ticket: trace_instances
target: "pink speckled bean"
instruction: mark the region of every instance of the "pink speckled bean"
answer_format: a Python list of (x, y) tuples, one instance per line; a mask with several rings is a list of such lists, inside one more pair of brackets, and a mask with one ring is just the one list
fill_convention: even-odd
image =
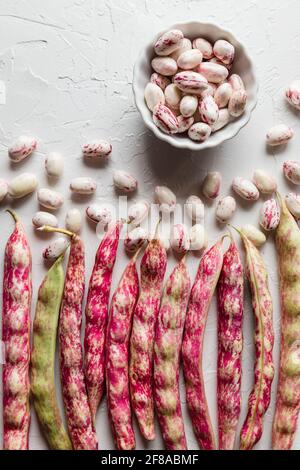
[(30, 313), (32, 293), (32, 264), (30, 248), (22, 225), (15, 214), (11, 212), (16, 224), (13, 232), (8, 239), (5, 250), (3, 288), (2, 333), (2, 337), (5, 347), (5, 362), (2, 373), (3, 381), (3, 450), (27, 450), (30, 421), (29, 397), (30, 393), (29, 371), (30, 357)]
[(218, 87), (215, 93), (214, 98), (216, 103), (219, 108), (226, 108), (232, 95), (233, 91), (231, 85), (227, 82), (225, 82)]
[(227, 68), (223, 65), (211, 62), (203, 62), (196, 68), (197, 72), (203, 76), (210, 82), (219, 84), (227, 79), (229, 72)]
[(177, 117), (178, 125), (179, 125), (177, 133), (179, 134), (188, 131), (191, 126), (193, 125), (194, 121), (194, 117), (190, 117), (186, 118), (184, 116), (180, 115)]
[(107, 399), (109, 417), (111, 422), (115, 443), (118, 450), (131, 450), (135, 448), (135, 438), (132, 420), (129, 385), (129, 344), (133, 313), (138, 298), (139, 290), (139, 279), (136, 267), (136, 255), (127, 266), (111, 301), (109, 320), (107, 333), (106, 354), (106, 377)]
[(280, 286), (281, 308), (281, 332), (280, 365), (275, 414), (273, 423), (272, 442), (272, 448), (275, 450), (287, 450), (291, 449), (296, 435), (300, 406), (300, 362), (299, 358), (300, 332), (300, 324), (299, 320), (300, 302), (299, 294), (300, 288), (300, 231), (297, 223), (287, 209), (286, 203), (278, 193), (281, 211), (281, 218), (279, 226), (276, 232), (276, 245), (278, 260)]
[(234, 91), (231, 96), (229, 101), (228, 108), (229, 114), (234, 117), (239, 117), (244, 113), (247, 103), (247, 94), (245, 90), (241, 89), (240, 90)]
[(228, 81), (232, 87), (233, 90), (236, 91), (241, 89), (245, 90), (245, 87), (242, 79), (239, 75), (235, 74), (232, 74), (228, 79)]
[(93, 140), (83, 145), (82, 150), (84, 157), (94, 159), (102, 159), (106, 158), (111, 154), (112, 150), (112, 145), (108, 142), (104, 140)]
[(227, 65), (232, 63), (234, 59), (235, 53), (235, 49), (233, 45), (227, 41), (221, 39), (215, 42), (213, 49), (214, 55), (223, 63)]
[(242, 198), (249, 201), (257, 201), (259, 198), (259, 192), (257, 188), (251, 181), (241, 177), (235, 177), (233, 180), (232, 184), (232, 188), (236, 194), (237, 194)]
[(284, 162), (283, 169), (284, 174), (287, 179), (292, 183), (296, 185), (300, 185), (300, 162), (296, 161), (289, 160), (289, 161)]
[(20, 136), (9, 148), (8, 152), (10, 160), (14, 163), (18, 163), (24, 160), (25, 159), (36, 149), (37, 145), (37, 141), (35, 138), (26, 136)]
[(171, 82), (168, 78), (158, 73), (154, 72), (151, 76), (150, 78), (150, 82), (155, 84), (158, 86), (164, 91), (166, 88)]
[(196, 277), (189, 300), (186, 319), (182, 349), (183, 367), (186, 389), (186, 398), (192, 421), (193, 427), (199, 446), (205, 450), (211, 450), (216, 449), (216, 442), (211, 422), (205, 392), (202, 365), (203, 343), (205, 329), (209, 308), (220, 274), (223, 262), (222, 243), (222, 239), (218, 243), (205, 253), (200, 263)]
[(190, 288), (190, 279), (185, 262), (182, 260), (174, 269), (169, 278), (164, 289), (160, 310), (158, 316), (155, 335), (154, 354), (154, 398), (160, 426), (165, 445), (168, 450), (186, 450), (187, 446), (182, 415), (179, 388), (179, 373), (181, 345), (188, 299)]
[(258, 250), (242, 232), (241, 235), (246, 252), (246, 272), (250, 285), (252, 297), (252, 303), (255, 320), (255, 334), (254, 338), (255, 342), (256, 355), (254, 375), (254, 384), (253, 389), (249, 396), (248, 403), (248, 411), (246, 419), (242, 427), (240, 441), (240, 450), (251, 450), (260, 439), (263, 431), (263, 418), (268, 409), (271, 396), (271, 387), (274, 375), (274, 366), (272, 354), (274, 341), (273, 322), (273, 306), (268, 284), (268, 276), (264, 262)]
[(177, 49), (179, 48), (184, 37), (182, 31), (175, 29), (166, 32), (161, 36), (158, 39), (155, 44), (154, 49), (156, 54), (160, 56), (167, 56), (169, 55)]
[(108, 318), (108, 304), (113, 270), (115, 262), (122, 223), (119, 221), (110, 226), (99, 246), (96, 256), (93, 271), (90, 280), (86, 308), (86, 322), (84, 343), (85, 349), (85, 361), (84, 366), (87, 389), (93, 421), (95, 420), (97, 409), (102, 397), (104, 389), (105, 373), (105, 351), (106, 329)]
[(131, 400), (133, 410), (137, 418), (140, 430), (145, 439), (151, 440), (155, 439), (154, 420), (154, 403), (152, 386), (153, 382), (153, 361), (155, 328), (160, 302), (163, 279), (166, 271), (167, 257), (166, 251), (161, 241), (155, 236), (146, 249), (141, 262), (141, 292), (134, 312), (132, 332), (130, 342), (130, 364), (129, 369)]
[(218, 417), (219, 433), (219, 450), (233, 450), (238, 422), (241, 408), (241, 381), (242, 369), (241, 364), (243, 344), (243, 333), (242, 329), (243, 317), (244, 287), (243, 268), (239, 252), (236, 245), (232, 239), (230, 246), (224, 256), (223, 265), (217, 289), (218, 296), (218, 361), (217, 384)]
[(196, 38), (193, 42), (193, 47), (194, 49), (198, 49), (202, 52), (203, 56), (204, 59), (208, 60), (212, 58), (213, 56), (213, 48), (210, 42), (203, 38)]
[(210, 126), (214, 125), (217, 121), (219, 116), (219, 109), (213, 97), (209, 95), (207, 95), (200, 101), (199, 106), (199, 110), (202, 121), (204, 122)]
[(167, 77), (172, 76), (176, 73), (178, 69), (177, 62), (173, 59), (170, 57), (156, 57), (152, 60), (151, 65), (155, 72)]
[(196, 122), (189, 128), (188, 133), (189, 137), (193, 140), (201, 143), (205, 141), (210, 137), (211, 133), (211, 128), (208, 124), (201, 122)]
[(274, 230), (278, 227), (280, 220), (280, 211), (276, 200), (275, 199), (271, 199), (266, 201), (265, 201), (261, 209), (260, 216), (260, 224), (266, 231), (270, 231)]
[(267, 144), (270, 146), (278, 146), (286, 144), (289, 140), (293, 138), (294, 134), (294, 132), (291, 128), (284, 124), (278, 124), (280, 125), (273, 126), (269, 131), (266, 136)]
[(168, 108), (162, 104), (159, 104), (154, 108), (153, 113), (153, 121), (158, 128), (164, 132), (168, 134), (174, 134), (178, 132), (178, 130), (179, 126), (178, 121), (174, 113)]
[(292, 106), (298, 110), (300, 110), (300, 80), (294, 80), (286, 91), (286, 97), (288, 101)]
[(191, 71), (184, 71), (176, 74), (174, 78), (174, 82), (180, 90), (186, 93), (199, 95), (208, 88), (208, 81), (204, 76), (199, 73)]

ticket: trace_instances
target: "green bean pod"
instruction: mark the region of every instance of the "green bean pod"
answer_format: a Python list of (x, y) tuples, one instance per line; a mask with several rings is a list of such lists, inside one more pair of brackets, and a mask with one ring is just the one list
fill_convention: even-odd
[(56, 398), (54, 369), (55, 367), (55, 356), (57, 332), (60, 307), (64, 288), (64, 273), (62, 265), (63, 254), (55, 262), (49, 270), (42, 283), (39, 289), (35, 317), (33, 325), (33, 339), (31, 379), (31, 388), (34, 406), (39, 420), (47, 440), (51, 449), (62, 450), (72, 450), (71, 442), (65, 429), (62, 420)]

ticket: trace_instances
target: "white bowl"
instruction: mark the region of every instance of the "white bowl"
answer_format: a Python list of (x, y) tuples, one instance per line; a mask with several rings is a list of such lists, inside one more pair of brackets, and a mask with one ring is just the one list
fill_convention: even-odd
[(153, 47), (157, 39), (163, 33), (159, 33), (141, 52), (134, 67), (133, 84), (133, 88), (136, 105), (141, 115), (146, 126), (160, 139), (174, 146), (174, 147), (196, 151), (215, 147), (223, 142), (232, 138), (249, 122), (252, 113), (257, 103), (257, 98), (258, 86), (255, 74), (254, 66), (245, 48), (235, 37), (232, 33), (213, 24), (197, 22), (189, 22), (176, 24), (167, 29), (180, 29), (187, 38), (194, 39), (198, 37), (204, 37), (213, 43), (219, 39), (223, 39), (227, 40), (235, 46), (236, 52), (234, 64), (231, 74), (236, 73), (240, 75), (243, 79), (248, 96), (247, 106), (243, 115), (229, 123), (226, 127), (212, 134), (208, 140), (202, 143), (192, 141), (186, 134), (182, 135), (169, 135), (160, 130), (154, 123), (152, 119), (152, 114), (146, 105), (144, 98), (144, 91), (147, 84), (153, 71), (151, 67), (151, 61), (155, 54)]

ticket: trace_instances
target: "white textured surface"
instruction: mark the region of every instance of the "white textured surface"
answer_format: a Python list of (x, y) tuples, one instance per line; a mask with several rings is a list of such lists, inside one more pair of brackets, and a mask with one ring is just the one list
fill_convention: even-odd
[[(6, 105), (0, 104), (0, 127), (1, 175), (8, 178), (20, 171), (33, 171), (38, 174), (41, 187), (48, 184), (43, 165), (45, 151), (61, 151), (65, 157), (65, 175), (55, 186), (65, 194), (66, 204), (58, 213), (62, 225), (67, 208), (75, 205), (84, 209), (87, 202), (72, 198), (68, 190), (69, 180), (80, 175), (93, 176), (98, 182), (98, 193), (93, 199), (113, 201), (115, 196), (111, 182), (113, 168), (124, 168), (139, 177), (140, 187), (137, 197), (152, 198), (154, 184), (163, 183), (170, 185), (182, 202), (192, 193), (198, 193), (200, 181), (207, 170), (220, 170), (224, 176), (223, 194), (228, 193), (232, 177), (238, 175), (250, 177), (254, 168), (261, 167), (276, 175), (282, 192), (289, 189), (282, 176), (281, 167), (285, 159), (298, 157), (300, 138), (299, 116), (283, 100), (283, 90), (290, 81), (299, 77), (299, 22), (300, 6), (298, 0), (227, 0), (127, 0), (53, 0), (49, 2), (17, 0), (0, 0), (0, 78), (6, 85)], [(248, 126), (234, 139), (215, 149), (198, 154), (178, 150), (158, 141), (143, 125), (134, 105), (131, 86), (133, 65), (140, 49), (156, 32), (175, 22), (193, 20), (214, 22), (233, 31), (247, 47), (255, 61), (260, 84), (259, 103)], [(23, 220), (32, 243), (33, 259), (34, 304), (38, 285), (46, 271), (40, 255), (48, 236), (34, 234), (30, 219), (38, 207), (35, 194), (13, 205)], [(205, 341), (204, 368), (208, 399), (216, 430), (215, 389), (216, 347), (216, 314), (214, 304), (210, 312)], [(243, 403), (240, 426), (245, 416), (248, 394), (252, 384), (253, 356), (252, 338), (253, 330), (251, 305), (247, 297), (245, 312), (245, 340), (243, 370)], [(99, 137), (110, 138), (114, 147), (110, 163), (102, 168), (84, 164), (81, 158), (80, 145), (88, 139)], [(39, 151), (20, 166), (11, 167), (7, 157), (7, 146), (14, 138), (27, 133), (35, 135), (40, 139)], [(262, 251), (269, 271), (271, 289), (274, 301), (274, 323), (276, 334), (275, 360), (278, 365), (279, 323), (278, 283), (274, 245), (271, 238)], [(294, 127), (296, 136), (286, 149), (267, 151), (265, 147), (265, 134), (269, 127), (282, 121)], [(101, 448), (113, 448), (105, 402), (98, 411), (97, 430)], [(252, 205), (239, 201), (234, 223), (257, 222), (261, 201)], [(85, 223), (83, 233), (87, 246), (87, 278), (90, 272), (98, 241), (90, 224)], [(257, 449), (270, 449), (271, 427), (277, 378), (277, 373), (273, 384), (272, 403), (265, 419), (264, 433)], [(32, 449), (47, 448), (32, 411), (30, 445)], [(214, 204), (207, 208), (206, 223), (211, 244), (222, 232), (214, 222)], [(3, 260), (4, 243), (13, 227), (9, 217), (1, 211), (1, 267)], [(190, 449), (197, 449), (190, 422), (184, 406), (187, 437)], [(115, 286), (126, 262), (121, 246), (114, 276)], [(193, 277), (198, 261), (192, 255), (187, 262)], [(148, 448), (162, 448), (161, 439), (157, 438)], [(141, 448), (145, 445), (137, 432), (137, 447)], [(300, 449), (300, 429), (294, 447)], [(169, 271), (175, 260), (170, 256)]]

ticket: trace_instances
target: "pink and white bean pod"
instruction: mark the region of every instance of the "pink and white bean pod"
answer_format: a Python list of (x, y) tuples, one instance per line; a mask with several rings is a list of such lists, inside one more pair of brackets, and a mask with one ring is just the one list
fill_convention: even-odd
[(184, 224), (176, 224), (173, 228), (171, 235), (171, 247), (173, 251), (177, 254), (183, 254), (187, 252), (189, 250), (190, 246), (190, 240), (187, 228)]
[(232, 183), (232, 188), (236, 194), (237, 194), (242, 198), (249, 201), (257, 201), (259, 198), (259, 192), (257, 188), (251, 181), (241, 177), (235, 177)]
[(193, 42), (193, 48), (196, 49), (200, 50), (203, 55), (203, 58), (207, 60), (211, 59), (213, 56), (213, 48), (210, 42), (203, 38), (196, 38)]
[(286, 91), (286, 97), (288, 101), (292, 106), (298, 110), (300, 110), (300, 80), (294, 80)]
[(35, 138), (27, 136), (21, 136), (9, 147), (8, 152), (10, 160), (15, 163), (18, 163), (22, 161), (26, 158), (36, 149), (37, 145), (37, 141)]
[(200, 101), (199, 106), (199, 110), (202, 121), (209, 125), (210, 126), (214, 125), (217, 121), (219, 116), (219, 109), (213, 97), (209, 95), (207, 95)]
[(296, 185), (300, 185), (300, 163), (296, 161), (289, 160), (289, 161), (284, 162), (283, 167), (283, 171), (286, 178), (292, 183)]
[(106, 140), (102, 140), (98, 139), (99, 140), (93, 140), (83, 145), (82, 150), (84, 157), (93, 159), (104, 158), (108, 157), (111, 154), (112, 150), (112, 145), (108, 142)]
[(280, 221), (280, 210), (277, 202), (274, 198), (269, 200), (265, 201), (261, 209), (260, 216), (260, 224), (264, 230), (269, 231), (275, 230), (278, 226)]
[(201, 122), (196, 122), (196, 123), (192, 125), (189, 129), (188, 134), (191, 139), (198, 142), (203, 142), (207, 140), (210, 136), (212, 131), (210, 126), (208, 124)]
[(292, 139), (294, 135), (294, 131), (290, 128), (284, 124), (280, 124), (275, 126), (271, 128), (267, 134), (266, 138), (267, 140), (267, 144), (270, 146), (277, 146), (285, 144), (291, 139)]
[(174, 134), (178, 132), (179, 126), (177, 118), (173, 112), (167, 107), (161, 104), (159, 104), (154, 108), (153, 113), (153, 121), (158, 128), (164, 132), (168, 134)]
[(222, 82), (226, 80), (228, 76), (229, 72), (227, 68), (225, 66), (210, 62), (203, 62), (196, 68), (197, 72), (206, 78), (208, 82), (217, 83), (217, 84)]
[(235, 49), (233, 45), (227, 41), (222, 39), (215, 42), (213, 49), (214, 55), (222, 62), (227, 65), (228, 64), (232, 64), (235, 54)]
[(161, 36), (159, 38), (155, 44), (154, 49), (155, 53), (160, 56), (167, 56), (169, 55), (177, 49), (179, 48), (184, 37), (182, 31), (174, 29), (175, 30), (170, 30), (166, 32)]
[(183, 71), (185, 72), (180, 72), (176, 74), (174, 78), (174, 82), (182, 92), (186, 93), (191, 94), (201, 95), (202, 92), (208, 88), (208, 81), (204, 76), (199, 73), (192, 71)]
[(156, 57), (152, 60), (151, 65), (155, 72), (159, 74), (167, 77), (172, 76), (176, 73), (178, 69), (177, 62), (173, 59), (170, 57)]

